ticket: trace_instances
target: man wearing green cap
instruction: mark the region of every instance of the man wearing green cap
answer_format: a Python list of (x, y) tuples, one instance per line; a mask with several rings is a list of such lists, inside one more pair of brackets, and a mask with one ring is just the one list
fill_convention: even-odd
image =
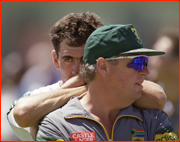
[(136, 108), (131, 104), (141, 97), (142, 84), (145, 78), (149, 73), (147, 66), (149, 56), (161, 55), (166, 53), (160, 51), (152, 50), (143, 47), (142, 41), (138, 35), (136, 29), (131, 25), (107, 25), (97, 29), (91, 34), (86, 43), (84, 55), (83, 59), (86, 65), (80, 67), (80, 74), (86, 83), (88, 83), (89, 87), (88, 91), (80, 96), (72, 98), (65, 106), (50, 113), (39, 123), (36, 140), (79, 141), (143, 141), (174, 141), (178, 140), (177, 136), (174, 131), (174, 129), (166, 114), (160, 110), (148, 110)]
[[(71, 13), (65, 16), (55, 23), (50, 32), (51, 38), (54, 48), (52, 52), (53, 61), (56, 67), (60, 72), (62, 76), (62, 80), (50, 85), (38, 88), (32, 91), (29, 91), (24, 94), (23, 97), (15, 101), (7, 114), (7, 117), (10, 125), (13, 130), (20, 139), (24, 141), (31, 141), (35, 139), (36, 129), (39, 122), (45, 115), (61, 107), (73, 96), (77, 96), (87, 91), (87, 86), (83, 80), (78, 76), (79, 68), (80, 64), (84, 64), (83, 60), (84, 50), (85, 43), (90, 34), (96, 29), (104, 25), (100, 18), (96, 14), (87, 12), (88, 13)], [(160, 86), (147, 80), (143, 82), (142, 97), (133, 103), (137, 107), (147, 109), (163, 109), (166, 101), (166, 95), (163, 90)]]

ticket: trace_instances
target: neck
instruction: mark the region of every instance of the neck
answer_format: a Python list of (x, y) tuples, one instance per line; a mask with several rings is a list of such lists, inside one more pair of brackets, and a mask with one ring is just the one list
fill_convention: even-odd
[[(80, 101), (85, 110), (89, 112), (92, 116), (104, 126), (106, 130), (109, 135), (110, 138), (111, 134), (111, 133), (113, 125), (121, 109), (121, 107), (116, 104), (118, 103), (113, 101), (117, 99), (112, 99), (108, 96), (111, 96), (111, 90), (109, 90), (109, 87), (106, 87), (102, 84), (97, 84), (90, 83), (89, 88), (89, 90), (86, 95), (84, 95)], [(105, 89), (106, 88), (108, 89)]]
[(122, 101), (123, 98), (122, 98), (120, 93), (113, 89), (113, 87), (109, 85), (107, 81), (102, 80), (100, 81), (91, 81), (91, 82), (88, 87), (88, 91), (86, 95), (80, 100), (83, 107), (87, 109), (87, 111), (92, 112), (96, 111), (100, 111), (103, 113), (107, 113), (108, 116), (109, 114), (110, 116), (111, 112), (118, 111), (118, 112), (123, 108), (127, 107), (125, 102)]

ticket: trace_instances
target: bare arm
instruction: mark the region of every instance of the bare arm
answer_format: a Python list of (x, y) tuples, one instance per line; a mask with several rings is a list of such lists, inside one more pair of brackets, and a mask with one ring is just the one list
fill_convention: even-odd
[(133, 105), (134, 105), (139, 108), (148, 109), (152, 109), (163, 110), (167, 98), (165, 93), (163, 89), (157, 84), (150, 81), (145, 80), (142, 85), (143, 85), (142, 93), (142, 97), (133, 103)]
[[(50, 112), (64, 105), (72, 96), (76, 96), (81, 94), (86, 91), (87, 91), (87, 86), (85, 86), (84, 84), (84, 83), (79, 77), (75, 77), (73, 78), (68, 80), (62, 87), (57, 90), (47, 92), (22, 98), (17, 102), (14, 108), (14, 117), (19, 126), (24, 127), (29, 127), (36, 126), (42, 118)], [(74, 87), (76, 88), (67, 88), (69, 87)], [(84, 85), (83, 87), (79, 85)], [(76, 86), (80, 86), (79, 88)]]

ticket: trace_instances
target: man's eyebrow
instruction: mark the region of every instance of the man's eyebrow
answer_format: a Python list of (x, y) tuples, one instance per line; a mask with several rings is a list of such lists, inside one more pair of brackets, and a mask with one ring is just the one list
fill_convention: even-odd
[(62, 59), (67, 58), (73, 58), (75, 57), (69, 56), (63, 56)]

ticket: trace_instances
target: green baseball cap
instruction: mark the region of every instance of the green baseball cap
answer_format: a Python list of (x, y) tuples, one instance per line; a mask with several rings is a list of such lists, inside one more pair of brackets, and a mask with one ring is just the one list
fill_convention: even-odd
[(106, 25), (99, 28), (92, 33), (89, 37), (86, 42), (83, 59), (85, 63), (87, 63), (91, 65), (96, 63), (96, 61), (99, 57), (108, 58), (113, 56), (131, 53), (143, 53), (148, 56), (152, 56), (161, 55), (165, 54), (165, 52), (144, 48), (143, 45), (142, 41), (133, 25), (132, 24), (124, 25), (117, 24), (115, 25)]

